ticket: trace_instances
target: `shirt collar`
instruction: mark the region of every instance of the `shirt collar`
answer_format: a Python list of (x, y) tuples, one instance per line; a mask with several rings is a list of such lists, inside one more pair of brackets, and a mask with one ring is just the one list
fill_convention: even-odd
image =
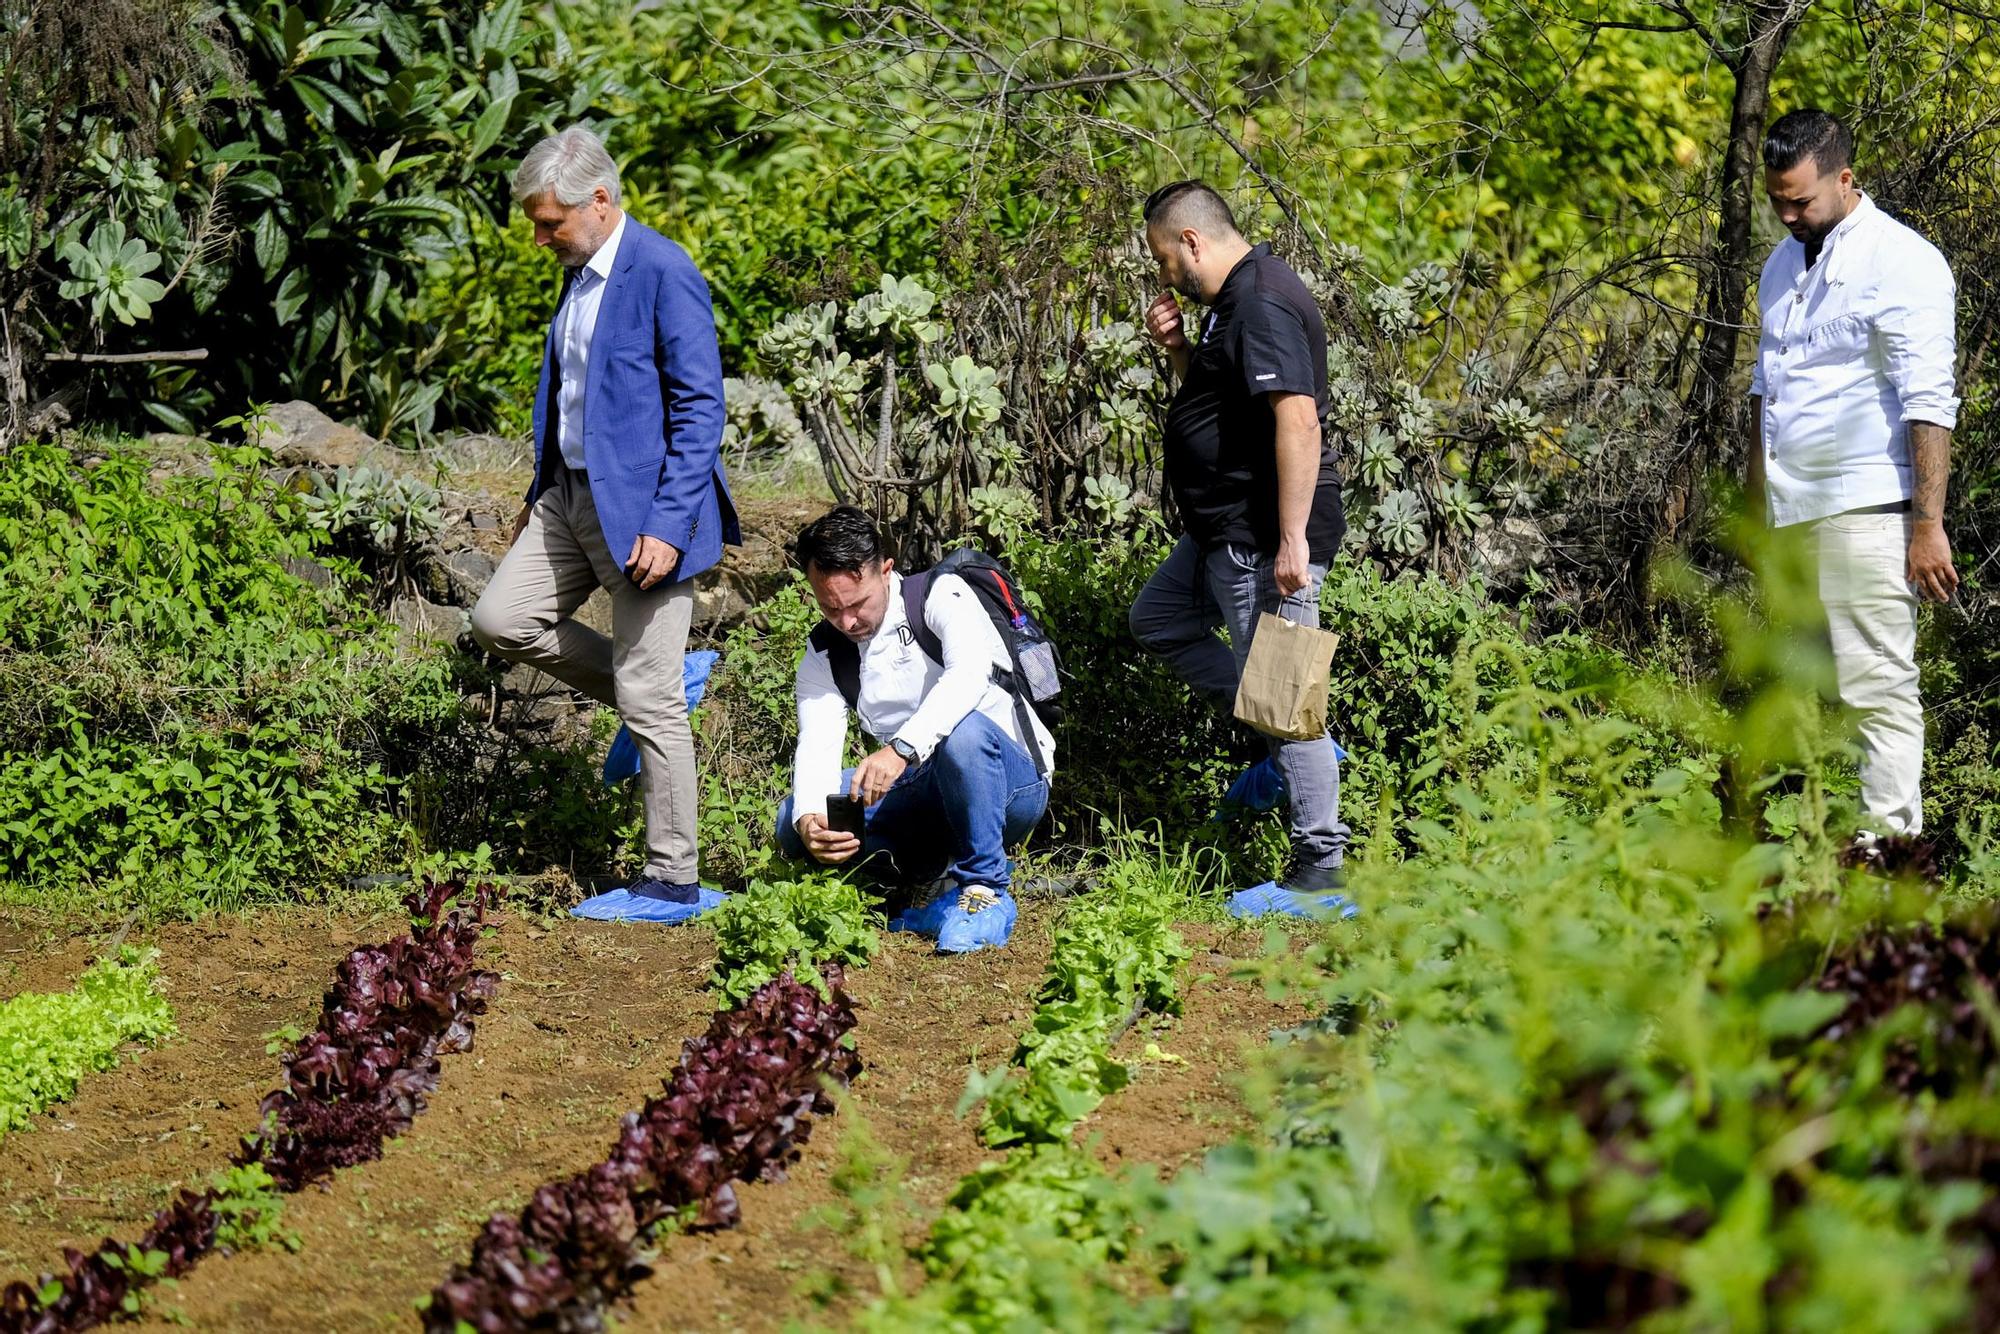
[(1220, 305), (1233, 295), (1232, 288), (1249, 281), (1249, 275), (1254, 269), (1257, 261), (1271, 253), (1271, 247), (1267, 241), (1255, 245), (1233, 266), (1217, 293), (1215, 305)]
[(888, 604), (883, 619), (871, 641), (881, 638), (884, 634), (892, 634), (905, 623), (906, 619), (903, 603), (902, 590), (904, 577), (899, 571), (891, 570), (888, 583)]
[[(1865, 191), (1858, 191), (1859, 203), (1828, 235), (1822, 246), (1818, 260), (1814, 267), (1824, 273), (1826, 265), (1843, 238), (1872, 220), (1877, 210), (1871, 199)], [(1795, 238), (1788, 238), (1798, 249), (1798, 259), (1802, 269), (1804, 265), (1805, 246)]]
[(608, 279), (612, 271), (628, 216), (621, 210), (619, 219), (611, 234), (586, 263), (584, 268), (594, 273), (601, 279)]

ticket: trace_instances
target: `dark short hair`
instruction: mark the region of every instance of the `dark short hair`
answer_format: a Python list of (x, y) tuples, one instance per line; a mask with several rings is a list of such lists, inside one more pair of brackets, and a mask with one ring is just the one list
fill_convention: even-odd
[(1156, 190), (1146, 199), (1143, 214), (1146, 227), (1160, 226), (1175, 231), (1190, 228), (1208, 235), (1225, 237), (1238, 233), (1238, 227), (1228, 204), (1218, 192), (1201, 180), (1191, 179), (1174, 182)]
[(879, 564), (883, 555), (879, 532), (874, 522), (866, 512), (852, 505), (841, 505), (803, 526), (795, 541), (792, 554), (799, 569), (810, 574), (815, 566), (820, 573), (857, 573), (865, 567)]
[(1851, 133), (1839, 118), (1813, 107), (1787, 112), (1771, 125), (1764, 140), (1763, 157), (1766, 168), (1777, 171), (1789, 171), (1807, 157), (1813, 158), (1822, 176), (1852, 166), (1854, 145)]

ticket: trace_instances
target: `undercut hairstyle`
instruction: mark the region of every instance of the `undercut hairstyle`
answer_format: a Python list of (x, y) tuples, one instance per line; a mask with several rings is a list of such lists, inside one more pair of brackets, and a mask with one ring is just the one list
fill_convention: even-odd
[(1143, 217), (1148, 229), (1158, 227), (1174, 232), (1191, 229), (1209, 237), (1224, 238), (1238, 234), (1238, 228), (1231, 209), (1221, 195), (1203, 181), (1190, 179), (1175, 182), (1155, 190), (1145, 202)]
[(840, 505), (801, 528), (793, 546), (793, 556), (798, 568), (810, 575), (815, 569), (821, 574), (839, 573), (854, 574), (879, 565), (883, 556), (879, 531), (867, 513), (853, 505)]
[(611, 205), (620, 205), (622, 192), (616, 165), (596, 134), (580, 126), (570, 127), (541, 140), (528, 151), (512, 178), (511, 189), (516, 203), (526, 203), (547, 193), (563, 206), (574, 208), (589, 201), (598, 186), (605, 187)]
[(1852, 166), (1854, 145), (1851, 133), (1841, 121), (1829, 113), (1815, 108), (1805, 108), (1786, 113), (1771, 125), (1763, 142), (1763, 157), (1766, 168), (1777, 171), (1788, 171), (1810, 156), (1823, 176)]

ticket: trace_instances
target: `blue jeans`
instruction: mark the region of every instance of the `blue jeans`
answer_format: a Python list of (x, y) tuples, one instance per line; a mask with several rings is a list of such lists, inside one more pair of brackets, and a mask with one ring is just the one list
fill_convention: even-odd
[[(984, 713), (969, 712), (926, 761), (908, 769), (881, 800), (866, 809), (862, 852), (856, 863), (883, 862), (898, 879), (927, 882), (945, 876), (959, 885), (981, 884), (1004, 890), (1010, 883), (1011, 867), (1005, 848), (1026, 838), (1046, 811), (1049, 780), (1037, 774), (1032, 758)], [(781, 853), (795, 859), (810, 857), (795, 828), (794, 796), (787, 797), (778, 811), (776, 837)], [(852, 783), (853, 768), (843, 772), (843, 788)]]
[[(1232, 544), (1205, 551), (1192, 538), (1183, 536), (1129, 609), (1129, 626), (1143, 649), (1164, 659), (1190, 686), (1230, 712), (1259, 614), (1269, 611), (1297, 624), (1318, 626), (1318, 597), (1326, 566), (1309, 564), (1307, 585), (1287, 598), (1278, 595), (1272, 557)], [(1350, 830), (1339, 818), (1339, 766), (1331, 734), (1307, 741), (1265, 738), (1290, 794), (1290, 841), (1298, 867), (1324, 869), (1342, 865)], [(1226, 626), (1231, 640), (1226, 645), (1215, 632)]]

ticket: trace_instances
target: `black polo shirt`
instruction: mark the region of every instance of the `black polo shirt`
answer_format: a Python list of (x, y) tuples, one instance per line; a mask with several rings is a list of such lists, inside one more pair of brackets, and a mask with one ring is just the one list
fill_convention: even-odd
[[(1185, 377), (1168, 411), (1165, 428), (1165, 473), (1188, 531), (1204, 548), (1235, 543), (1274, 556), (1279, 544), (1274, 413), (1267, 394), (1285, 392), (1311, 395), (1323, 417), (1327, 404), (1327, 342), (1322, 314), (1298, 275), (1260, 243), (1230, 271), (1205, 320)], [(1345, 529), (1334, 447), (1323, 435), (1319, 479), (1305, 534), (1315, 563), (1331, 562)]]

